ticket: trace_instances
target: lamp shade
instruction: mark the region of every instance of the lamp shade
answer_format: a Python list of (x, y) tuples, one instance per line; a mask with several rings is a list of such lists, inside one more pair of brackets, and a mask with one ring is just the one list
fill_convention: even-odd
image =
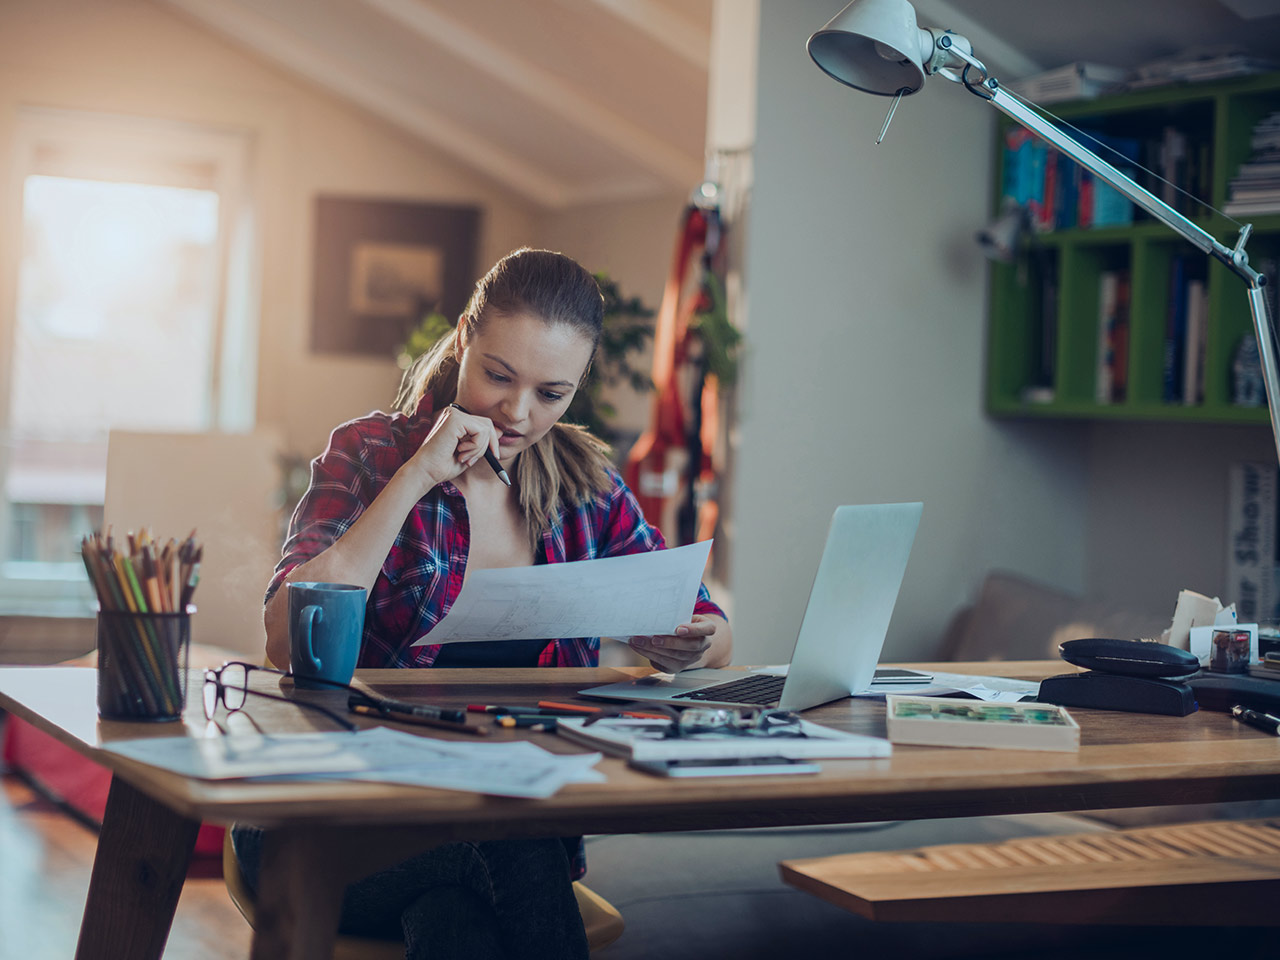
[(914, 7), (906, 0), (854, 0), (808, 39), (807, 49), (814, 62), (831, 77), (847, 85), (872, 94), (894, 96), (900, 92), (913, 93), (922, 88), (925, 78), (924, 64), (934, 48), (932, 35), (918, 27)]

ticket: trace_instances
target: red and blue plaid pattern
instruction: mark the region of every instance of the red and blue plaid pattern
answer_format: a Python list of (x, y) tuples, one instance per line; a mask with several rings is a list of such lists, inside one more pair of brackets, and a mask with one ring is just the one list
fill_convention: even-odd
[[(469, 551), (470, 529), (465, 501), (456, 487), (448, 482), (438, 485), (419, 501), (402, 525), (368, 599), (359, 668), (430, 667), (440, 650), (440, 645), (411, 646), (446, 615), (461, 590)], [(377, 412), (336, 427), (323, 454), (311, 463), (311, 485), (293, 513), (283, 554), (266, 593), (269, 600), (293, 568), (316, 556), (340, 538), (426, 438), (434, 421), (429, 399), (425, 399), (413, 417)], [(542, 538), (547, 563), (593, 559), (666, 549), (661, 533), (645, 521), (634, 496), (616, 471), (611, 471), (612, 487), (587, 502), (563, 509)], [(549, 640), (539, 657), (539, 666), (595, 666), (599, 659), (599, 637)], [(722, 610), (711, 601), (705, 586), (700, 586), (694, 612), (723, 616)]]

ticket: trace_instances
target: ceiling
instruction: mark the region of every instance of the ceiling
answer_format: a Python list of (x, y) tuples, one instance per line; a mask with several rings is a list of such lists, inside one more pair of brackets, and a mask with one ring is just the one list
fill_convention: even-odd
[[(687, 192), (703, 178), (708, 71), (713, 0), (159, 0), (241, 45), (460, 159), (541, 207), (558, 208), (584, 203)], [(1006, 82), (1078, 59), (1130, 68), (1199, 44), (1226, 44), (1261, 56), (1280, 57), (1280, 0), (1077, 0), (1049, 3), (1038, 0), (914, 0), (921, 24), (948, 27), (969, 37), (978, 56)], [(842, 5), (831, 0), (832, 16)]]

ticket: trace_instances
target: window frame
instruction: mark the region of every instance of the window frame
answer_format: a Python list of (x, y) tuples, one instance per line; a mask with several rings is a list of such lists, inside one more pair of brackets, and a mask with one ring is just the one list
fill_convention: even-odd
[[(12, 446), (8, 442), (19, 283), (24, 227), (24, 190), (27, 177), (41, 174), (170, 186), (196, 186), (216, 192), (219, 198), (217, 266), (209, 384), (204, 398), (206, 431), (248, 432), (255, 428), (260, 287), (257, 213), (252, 192), (253, 136), (247, 129), (158, 118), (21, 105), (15, 117), (11, 175), (2, 187), (0, 234), (0, 492), (6, 487)], [(47, 564), (9, 560), (0, 552), (0, 616), (85, 616), (93, 613), (95, 599), (82, 569), (74, 564)], [(0, 494), (0, 551), (7, 552), (13, 530), (12, 509), (6, 494)]]

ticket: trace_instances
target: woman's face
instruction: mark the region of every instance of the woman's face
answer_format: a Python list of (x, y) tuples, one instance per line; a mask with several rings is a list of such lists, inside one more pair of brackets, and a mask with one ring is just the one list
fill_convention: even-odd
[(590, 340), (570, 324), (548, 324), (535, 314), (521, 313), (488, 317), (475, 337), (463, 341), (456, 400), (468, 412), (491, 419), (500, 435), (501, 461), (508, 465), (517, 454), (543, 437), (566, 411), (591, 358), (593, 346)]

